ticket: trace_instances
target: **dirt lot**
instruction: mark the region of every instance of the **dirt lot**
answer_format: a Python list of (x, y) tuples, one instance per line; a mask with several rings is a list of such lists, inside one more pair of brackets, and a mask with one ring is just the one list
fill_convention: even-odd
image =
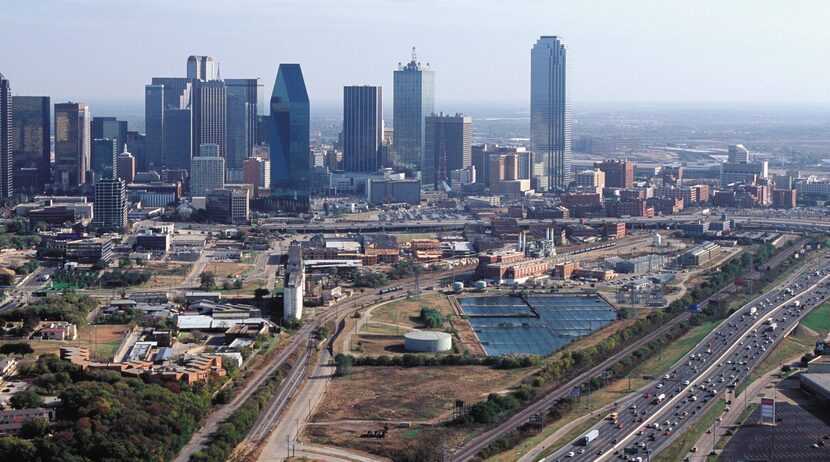
[(421, 307), (428, 307), (434, 308), (442, 312), (445, 316), (452, 314), (452, 309), (449, 302), (445, 296), (440, 294), (426, 294), (416, 298), (410, 299), (405, 299), (395, 302), (386, 304), (372, 310), (370, 314), (371, 322), (398, 325), (404, 327), (423, 328), (419, 318)]
[[(111, 359), (116, 349), (124, 336), (124, 333), (130, 328), (126, 325), (87, 325), (80, 329), (78, 339), (70, 341), (27, 340), (35, 351), (34, 356), (35, 358), (42, 354), (51, 353), (57, 355), (59, 354), (59, 348), (66, 345), (86, 347), (92, 349), (93, 355), (101, 359)], [(17, 342), (23, 340), (3, 340), (0, 344)]]
[(383, 424), (361, 423), (353, 423), (347, 425), (325, 426), (309, 425), (304, 428), (300, 437), (301, 441), (324, 445), (341, 447), (373, 454), (395, 460), (400, 460), (403, 454), (410, 453), (415, 454), (426, 448), (440, 448), (443, 442), (449, 447), (455, 447), (470, 436), (462, 430), (450, 427), (415, 426), (411, 428), (391, 428), (384, 439), (360, 437), (367, 432), (382, 430)]
[(238, 277), (251, 270), (254, 265), (247, 263), (225, 262), (210, 262), (205, 266), (205, 271), (210, 271), (214, 273), (217, 278), (234, 277)]
[(482, 366), (461, 366), (457, 367), (419, 367), (411, 368), (389, 367), (355, 367), (351, 375), (334, 379), (316, 413), (312, 418), (313, 422), (353, 420), (426, 421), (433, 419), (441, 420), (451, 416), (454, 400), (459, 399), (473, 403), (483, 399), (488, 393), (506, 389), (518, 383), (529, 373), (529, 369), (497, 370)]

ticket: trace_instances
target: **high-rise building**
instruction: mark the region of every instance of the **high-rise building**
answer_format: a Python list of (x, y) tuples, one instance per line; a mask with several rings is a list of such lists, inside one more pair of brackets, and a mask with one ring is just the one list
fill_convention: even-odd
[(129, 131), (127, 139), (127, 150), (131, 153), (135, 160), (135, 167), (136, 171), (139, 171), (139, 167), (145, 157), (146, 149), (146, 135), (135, 131)]
[(169, 108), (164, 110), (163, 149), (163, 166), (166, 168), (180, 168), (189, 169), (192, 155), (192, 145), (193, 141), (192, 130), (192, 111), (188, 108)]
[(128, 225), (128, 212), (126, 196), (126, 186), (124, 180), (120, 179), (103, 179), (96, 182), (95, 186), (92, 227), (97, 228), (102, 228), (108, 230), (125, 230)]
[(116, 176), (116, 170), (118, 151), (118, 147), (115, 139), (103, 138), (105, 139), (94, 139), (92, 144), (91, 165), (90, 169), (95, 182), (105, 179), (114, 179)]
[(309, 101), (300, 65), (296, 64), (280, 64), (270, 102), (270, 115), (269, 128), (271, 167), (271, 180), (272, 196), (276, 206), (284, 210), (305, 211), (309, 208), (310, 178), (309, 156), (310, 124)]
[(257, 130), (257, 118), (259, 111), (259, 96), (262, 90), (262, 85), (260, 79), (225, 79), (225, 83), (227, 91), (227, 169), (242, 170), (244, 160), (251, 156), (252, 148), (256, 144)]
[(593, 167), (601, 171), (605, 174), (605, 187), (612, 188), (632, 188), (634, 180), (634, 173), (635, 167), (633, 162), (626, 160), (619, 160), (607, 159), (601, 162), (595, 162)]
[[(203, 153), (212, 155), (204, 156), (196, 156), (191, 159), (190, 176), (190, 193), (192, 197), (201, 196), (205, 196), (207, 192), (211, 190), (224, 188), (225, 182), (225, 160), (217, 155), (218, 151), (218, 147), (214, 149), (205, 149)], [(207, 152), (210, 150), (214, 152)]]
[(410, 173), (421, 171), (424, 160), (426, 142), (425, 137), (425, 118), (435, 112), (434, 101), (434, 72), (429, 69), (429, 65), (422, 66), (417, 60), (414, 46), (411, 61), (405, 65), (399, 63), (398, 68), (394, 73), (393, 115), (394, 133), (394, 150), (395, 166)]
[(458, 114), (453, 116), (441, 114), (433, 115), (426, 117), (425, 132), (426, 147), (425, 154), (425, 161), (422, 166), (424, 184), (431, 184), (438, 188), (443, 181), (449, 184), (451, 170), (462, 169), (471, 165), (472, 118)]
[(258, 196), (269, 190), (270, 186), (270, 160), (254, 157), (246, 159), (243, 163), (243, 182), (247, 184), (252, 184), (255, 188), (255, 194)]
[(123, 179), (128, 184), (133, 182), (136, 174), (136, 164), (135, 159), (127, 149), (126, 144), (124, 147), (124, 151), (117, 156), (117, 166), (118, 178)]
[(211, 56), (196, 56), (192, 55), (188, 57), (187, 64), (187, 79), (206, 81), (217, 80), (217, 75), (218, 67)]
[(565, 45), (555, 36), (542, 36), (531, 49), (531, 150), (534, 154), (534, 188), (538, 190), (564, 190), (571, 179), (571, 107)]
[(735, 145), (728, 145), (728, 157), (727, 161), (731, 163), (748, 163), (750, 160), (749, 152), (742, 144)]
[(55, 160), (56, 180), (64, 191), (73, 188), (85, 183), (91, 155), (91, 131), (90, 127), (91, 113), (88, 106), (83, 103), (55, 103)]
[[(166, 158), (164, 150), (165, 142), (165, 116), (167, 110), (191, 109), (192, 81), (186, 78), (167, 78), (153, 77), (151, 85), (145, 86), (145, 119), (146, 145), (143, 153), (139, 153), (131, 146), (132, 152), (136, 155), (137, 167), (140, 171), (159, 170), (165, 166)], [(182, 140), (185, 135), (180, 128), (173, 137), (178, 140)], [(184, 114), (178, 113), (179, 118), (184, 117)]]
[(28, 193), (42, 193), (46, 185), (50, 183), (51, 144), (51, 103), (49, 97), (27, 96), (13, 96), (12, 101), (12, 146), (13, 168), (13, 184), (15, 192)]
[(348, 172), (376, 172), (383, 165), (379, 162), (383, 134), (382, 111), (382, 87), (370, 86), (345, 86), (344, 91), (343, 136), (343, 158), (344, 170)]
[(112, 139), (116, 141), (116, 145), (120, 148), (127, 142), (128, 125), (128, 121), (120, 121), (113, 117), (93, 117), (91, 121), (91, 137), (93, 140), (98, 139)]
[(227, 89), (223, 81), (214, 80), (205, 82), (196, 82), (193, 88), (192, 108), (193, 128), (193, 156), (197, 155), (199, 146), (210, 143), (218, 145), (221, 158), (226, 158), (227, 154)]
[(228, 188), (226, 189), (215, 189), (207, 191), (206, 196), (206, 211), (211, 219), (215, 221), (234, 224), (247, 223), (249, 219), (249, 203), (250, 199), (247, 189)]
[(13, 176), (12, 137), (12, 106), (13, 102), (11, 92), (11, 86), (9, 81), (0, 72), (0, 197), (11, 197), (13, 194)]

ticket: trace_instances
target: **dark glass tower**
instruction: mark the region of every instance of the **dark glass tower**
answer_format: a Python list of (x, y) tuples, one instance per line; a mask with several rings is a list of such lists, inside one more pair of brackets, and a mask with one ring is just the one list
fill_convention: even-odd
[(465, 168), (471, 165), (472, 118), (461, 114), (447, 115), (441, 114), (434, 114), (426, 118), (425, 129), (425, 161), (423, 167), (422, 184), (440, 186), (442, 182), (449, 184), (452, 170)]
[(51, 102), (49, 97), (29, 96), (14, 96), (12, 104), (12, 146), (13, 168), (13, 185), (16, 192), (35, 194), (44, 192), (45, 185), (50, 184), (51, 130)]
[(259, 92), (261, 84), (259, 79), (226, 79), (224, 82), (227, 89), (227, 169), (234, 169), (241, 170), (244, 162), (250, 155), (256, 139), (256, 135)]
[(413, 47), (411, 61), (404, 66), (399, 63), (398, 70), (394, 71), (393, 112), (395, 166), (411, 174), (421, 170), (423, 165), (425, 153), (425, 118), (434, 112), (434, 73), (427, 66), (422, 66), (418, 61)]
[(530, 120), (531, 150), (534, 156), (534, 188), (541, 190), (565, 190), (571, 178), (571, 110), (565, 45), (555, 36), (542, 36), (531, 50), (531, 109)]
[(91, 123), (91, 136), (93, 140), (98, 139), (111, 139), (116, 140), (117, 147), (122, 148), (127, 141), (128, 121), (120, 121), (113, 117), (93, 117)]
[(0, 73), (0, 197), (11, 197), (13, 193), (12, 146), (12, 99), (10, 82)]
[(344, 170), (348, 172), (375, 172), (381, 167), (380, 152), (383, 132), (382, 119), (382, 94), (381, 87), (371, 86), (346, 86), (344, 90), (343, 137), (343, 156)]
[(192, 113), (191, 109), (178, 109), (170, 108), (164, 110), (164, 140), (163, 144), (164, 158), (164, 166), (170, 169), (183, 168), (189, 171), (192, 152)]
[(105, 179), (112, 179), (116, 177), (115, 173), (118, 151), (116, 139), (103, 138), (105, 139), (94, 139), (92, 143), (91, 169), (95, 182)]
[(309, 151), (310, 121), (309, 100), (301, 69), (299, 64), (280, 64), (270, 103), (269, 137), (270, 141), (272, 198), (276, 206), (284, 210), (303, 212), (308, 210), (309, 204), (310, 182)]

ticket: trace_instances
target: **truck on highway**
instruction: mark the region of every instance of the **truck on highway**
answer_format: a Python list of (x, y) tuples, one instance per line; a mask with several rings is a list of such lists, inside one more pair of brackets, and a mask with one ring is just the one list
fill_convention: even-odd
[(665, 400), (666, 395), (661, 393), (654, 398), (653, 403), (654, 404), (659, 404), (664, 400)]
[(588, 444), (599, 436), (599, 432), (598, 429), (593, 429), (584, 435), (581, 439), (581, 441), (582, 445), (587, 446)]
[(757, 307), (751, 307), (749, 310), (748, 315), (750, 316), (754, 316), (757, 312)]
[(793, 302), (792, 307), (793, 307), (797, 308), (801, 306), (801, 304), (800, 300), (797, 300)]
[(609, 420), (616, 422), (618, 419), (618, 412), (611, 412), (609, 416)]
[(777, 327), (777, 323), (773, 322), (768, 326), (767, 330), (770, 331), (774, 331)]

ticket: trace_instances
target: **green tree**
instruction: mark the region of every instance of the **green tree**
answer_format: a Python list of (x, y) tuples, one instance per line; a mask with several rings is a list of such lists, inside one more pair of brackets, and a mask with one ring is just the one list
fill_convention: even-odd
[(22, 409), (37, 408), (43, 406), (43, 400), (33, 389), (26, 389), (15, 394), (9, 401), (11, 405), (14, 409)]
[(9, 461), (28, 461), (35, 460), (36, 448), (32, 442), (20, 438), (12, 437), (2, 437), (0, 440), (0, 460)]
[(349, 375), (352, 373), (353, 363), (353, 357), (342, 353), (340, 353), (335, 356), (335, 363), (336, 367), (335, 372), (335, 376), (341, 377)]
[(43, 418), (25, 420), (22, 426), (20, 435), (24, 438), (28, 439), (41, 437), (46, 435), (49, 431), (49, 422)]
[(216, 286), (216, 281), (214, 273), (209, 271), (202, 272), (199, 277), (200, 279), (200, 288), (204, 290), (213, 290)]

